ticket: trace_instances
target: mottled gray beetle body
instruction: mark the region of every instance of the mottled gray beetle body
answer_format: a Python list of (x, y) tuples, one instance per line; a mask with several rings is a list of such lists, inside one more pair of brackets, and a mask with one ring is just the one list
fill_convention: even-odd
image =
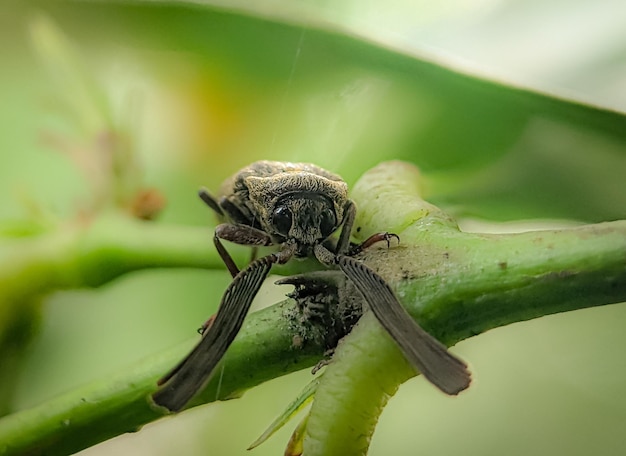
[[(306, 256), (312, 253), (304, 247), (310, 247), (327, 238), (341, 225), (349, 205), (347, 184), (339, 176), (312, 164), (269, 161), (259, 161), (241, 170), (225, 182), (221, 188), (220, 206), (224, 206), (223, 199), (227, 200), (240, 210), (250, 224), (266, 233), (271, 237), (274, 244), (280, 244), (290, 239), (295, 240), (301, 248), (296, 252), (296, 256)], [(283, 224), (276, 218), (293, 216), (288, 230), (282, 229)], [(241, 224), (242, 220), (231, 220)]]
[[(407, 359), (431, 382), (445, 393), (454, 395), (468, 387), (471, 380), (466, 364), (448, 352), (447, 348), (420, 327), (403, 308), (384, 279), (366, 265), (352, 256), (376, 242), (398, 236), (387, 233), (377, 233), (357, 246), (350, 246), (350, 235), (356, 212), (355, 206), (348, 196), (347, 185), (340, 177), (312, 164), (265, 161), (259, 161), (241, 170), (223, 184), (220, 197), (216, 198), (203, 189), (199, 194), (203, 201), (216, 212), (223, 222), (215, 228), (214, 242), (217, 250), (234, 279), (224, 293), (217, 315), (203, 326), (201, 339), (192, 352), (159, 381), (160, 388), (152, 396), (155, 403), (174, 411), (181, 410), (207, 382), (239, 331), (254, 298), (273, 265), (285, 263), (293, 257), (314, 257), (326, 268), (339, 270), (350, 280), (381, 324), (398, 344)], [(249, 246), (278, 246), (278, 251), (253, 261), (241, 272), (223, 245), (222, 240)], [(301, 278), (282, 281), (302, 287)], [(340, 228), (340, 233), (336, 242), (327, 239)]]

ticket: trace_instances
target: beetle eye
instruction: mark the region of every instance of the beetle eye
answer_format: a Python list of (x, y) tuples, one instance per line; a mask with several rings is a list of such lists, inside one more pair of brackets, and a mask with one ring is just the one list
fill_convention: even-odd
[(330, 235), (334, 231), (336, 227), (336, 218), (334, 212), (330, 209), (326, 208), (321, 214), (320, 221), (320, 230), (323, 236), (326, 237)]
[(290, 210), (285, 206), (278, 206), (273, 213), (272, 219), (272, 223), (275, 229), (281, 234), (287, 236), (291, 228), (292, 224), (292, 215)]

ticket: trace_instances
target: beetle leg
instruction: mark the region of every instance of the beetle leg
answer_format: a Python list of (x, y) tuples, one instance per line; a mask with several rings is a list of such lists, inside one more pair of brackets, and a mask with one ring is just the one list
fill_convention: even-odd
[(232, 257), (225, 248), (221, 242), (216, 232), (213, 239), (214, 243), (219, 255), (222, 260), (226, 266), (232, 277), (234, 278), (238, 275), (240, 271)]
[(219, 201), (219, 205), (222, 210), (229, 218), (233, 223), (257, 227), (260, 228), (259, 224), (255, 220), (249, 213), (244, 213), (241, 208), (226, 197), (222, 197)]
[(273, 245), (273, 240), (266, 232), (248, 225), (223, 223), (217, 226), (215, 230), (215, 236), (221, 239), (229, 241), (239, 245), (252, 246), (268, 246)]
[(349, 199), (344, 209), (344, 216), (343, 227), (335, 249), (334, 250), (336, 254), (345, 254), (349, 256), (357, 255), (374, 244), (381, 241), (386, 241), (389, 248), (390, 245), (390, 239), (395, 238), (398, 242), (400, 241), (399, 236), (393, 233), (384, 232), (374, 234), (358, 245), (350, 246), (350, 238), (356, 215), (356, 205)]
[(332, 362), (332, 358), (336, 349), (332, 348), (324, 352), (323, 356), (324, 356), (311, 370), (311, 374), (314, 375), (320, 370), (324, 367), (328, 365)]
[(201, 335), (202, 335), (210, 328), (214, 321), (216, 316), (214, 313), (206, 322), (202, 324), (202, 326), (196, 331)]
[(161, 387), (152, 396), (155, 403), (172, 411), (180, 411), (194, 395), (205, 386), (215, 368), (238, 333), (251, 304), (273, 264), (277, 262), (286, 261), (284, 253), (281, 257), (281, 252), (258, 259), (237, 275), (226, 290), (215, 318), (204, 332), (201, 340), (187, 356), (158, 382)]
[(209, 193), (207, 189), (203, 187), (198, 191), (198, 195), (204, 203), (212, 209), (219, 216), (224, 216), (224, 213), (221, 208), (217, 200)]
[(354, 203), (350, 200), (348, 200), (344, 208), (344, 212), (343, 227), (334, 253), (341, 254), (345, 253), (349, 250), (351, 232), (353, 227), (356, 214), (356, 207)]
[(411, 317), (401, 305), (384, 279), (361, 262), (344, 255), (336, 255), (336, 262), (339, 267), (354, 284), (368, 303), (375, 316), (400, 347), (407, 359), (432, 383), (445, 393), (455, 395), (468, 387), (471, 381), (470, 374), (465, 363), (451, 354), (446, 347), (420, 327)]
[(272, 239), (264, 232), (255, 228), (245, 225), (221, 224), (216, 227), (214, 237), (214, 244), (220, 256), (233, 278), (239, 273), (239, 269), (230, 255), (220, 240), (223, 239), (238, 244), (256, 247), (257, 246), (268, 246), (273, 244)]
[(316, 244), (314, 247), (313, 252), (316, 259), (326, 266), (331, 266), (337, 263), (337, 259), (339, 255), (332, 252), (321, 244)]
[(221, 197), (219, 200), (208, 192), (207, 188), (201, 188), (198, 192), (199, 196), (205, 204), (211, 208), (218, 216), (222, 220), (226, 218), (235, 224), (248, 225), (260, 228), (259, 224), (249, 214), (247, 215), (241, 208), (226, 197)]
[(373, 234), (360, 244), (352, 246), (348, 251), (347, 256), (354, 256), (360, 253), (364, 250), (368, 248), (377, 242), (386, 241), (388, 249), (390, 246), (390, 242), (392, 238), (396, 239), (399, 244), (400, 240), (399, 236), (393, 233), (383, 232)]
[(340, 271), (334, 270), (320, 270), (284, 277), (275, 281), (275, 284), (280, 285), (293, 285), (296, 289), (305, 290), (311, 290), (315, 293), (326, 290), (330, 284), (336, 287), (344, 280), (344, 276)]

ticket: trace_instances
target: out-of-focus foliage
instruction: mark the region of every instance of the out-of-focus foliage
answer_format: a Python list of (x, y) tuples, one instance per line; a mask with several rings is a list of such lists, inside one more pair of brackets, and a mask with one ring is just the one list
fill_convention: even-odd
[[(625, 218), (626, 124), (624, 115), (517, 89), (518, 82), (559, 94), (569, 93), (621, 112), (626, 110), (624, 67), (626, 18), (623, 2), (458, 0), (439, 4), (424, 2), (261, 2), (236, 4), (135, 2), (4, 2), (0, 7), (0, 126), (0, 219), (7, 221), (38, 214), (39, 219), (72, 217), (84, 207), (94, 179), (78, 172), (51, 137), (73, 144), (91, 144), (101, 132), (80, 108), (106, 103), (107, 123), (131, 125), (145, 182), (165, 192), (168, 202), (162, 221), (209, 225), (214, 222), (193, 196), (200, 184), (216, 189), (222, 179), (249, 162), (260, 158), (311, 161), (340, 173), (351, 183), (368, 167), (394, 157), (418, 163), (430, 181), (429, 199), (449, 210), (499, 221), (540, 217), (595, 221)], [(478, 380), (471, 391), (454, 401), (432, 393), (422, 380), (409, 382), (391, 403), (372, 444), (371, 454), (403, 454), (417, 448), (428, 454), (559, 454), (620, 453), (626, 448), (620, 429), (626, 407), (616, 380), (626, 375), (615, 363), (625, 342), (619, 322), (624, 320), (624, 305), (552, 317), (499, 330), (459, 345), (458, 352), (471, 361)], [(224, 273), (159, 271), (126, 277), (97, 291), (58, 292), (45, 301), (42, 330), (18, 379), (16, 406), (26, 407), (184, 340), (212, 311), (229, 277)], [(209, 448), (216, 454), (241, 454), (309, 379), (305, 373), (253, 389), (244, 399), (197, 410), (87, 451), (91, 454), (127, 451), (131, 454), (200, 454)], [(66, 35), (102, 100), (95, 101), (72, 81), (79, 76), (72, 68), (45, 68), (46, 55), (34, 51), (31, 30), (43, 14)], [(456, 68), (500, 75), (500, 83), (485, 82), (437, 67), (432, 61), (444, 61)], [(280, 453), (289, 429), (253, 451), (258, 455)], [(270, 304), (283, 290), (277, 290), (263, 299)], [(388, 48), (373, 46), (368, 40), (385, 42)], [(331, 24), (326, 32), (317, 28), (324, 21)], [(71, 72), (59, 81), (59, 70)]]

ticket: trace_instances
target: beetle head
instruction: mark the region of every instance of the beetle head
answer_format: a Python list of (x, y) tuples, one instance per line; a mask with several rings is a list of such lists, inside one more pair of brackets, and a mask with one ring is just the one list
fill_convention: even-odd
[(311, 247), (329, 237), (343, 223), (344, 211), (347, 201), (347, 185), (341, 180), (331, 180), (323, 176), (306, 172), (284, 173), (268, 177), (251, 176), (246, 179), (250, 200), (264, 230), (278, 241), (293, 241), (298, 247), (297, 256), (304, 256), (308, 254)]
[(335, 211), (333, 202), (325, 196), (320, 194), (302, 192), (288, 194), (278, 199), (273, 207), (270, 219), (272, 231), (287, 240), (294, 240), (303, 249), (327, 238), (338, 228), (340, 222)]

